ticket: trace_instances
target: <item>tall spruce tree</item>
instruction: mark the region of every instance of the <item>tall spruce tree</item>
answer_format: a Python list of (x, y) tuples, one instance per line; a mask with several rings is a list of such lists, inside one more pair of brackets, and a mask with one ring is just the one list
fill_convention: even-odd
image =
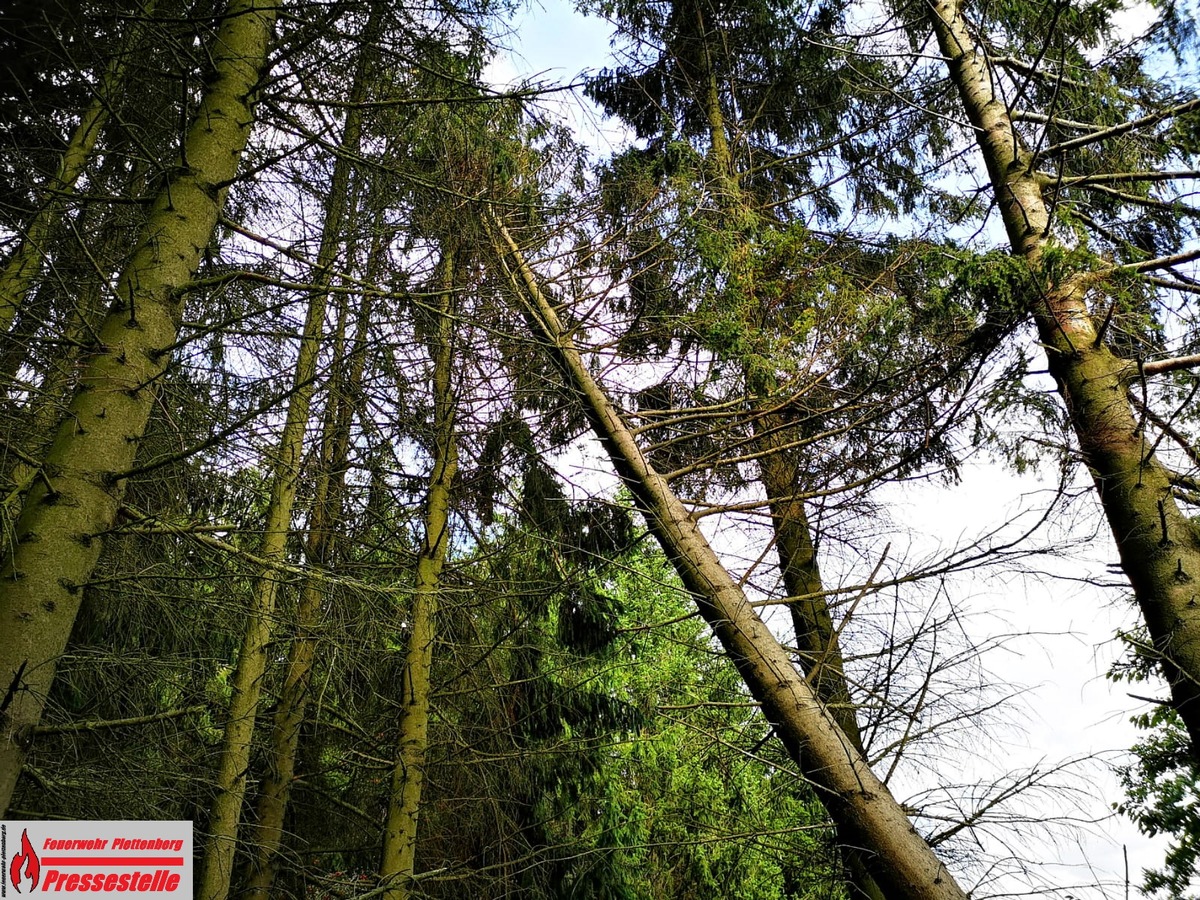
[(228, 185), (233, 182), (254, 120), (253, 101), (266, 61), (276, 7), (249, 0), (232, 0), (212, 44), (213, 73), (181, 149), (188, 163), (170, 176), (160, 190), (130, 260), (114, 287), (114, 302), (100, 328), (70, 408), (40, 466), (41, 482), (29, 488), (17, 526), (16, 543), (4, 566), (0, 605), (6, 635), (0, 646), (0, 674), (8, 699), (0, 732), (0, 810), (6, 810), (54, 677), (56, 662), (66, 644), (79, 609), (83, 587), (91, 575), (103, 544), (101, 534), (114, 523), (123, 490), (122, 476), (130, 469), (154, 399), (154, 384), (169, 360), (164, 350), (174, 342), (177, 326), (177, 291), (192, 277), (212, 236)]
[[(1185, 201), (1183, 185), (1195, 180), (1197, 155), (1194, 126), (1200, 103), (1195, 94), (1158, 85), (1146, 72), (1145, 50), (1134, 44), (1123, 50), (1108, 18), (1117, 7), (1109, 4), (1027, 5), (989, 15), (958, 2), (931, 3), (926, 11), (962, 112), (966, 114), (1012, 253), (1026, 265), (1020, 300), (1034, 324), (1115, 541), (1177, 711), (1200, 758), (1200, 612), (1193, 583), (1200, 572), (1200, 537), (1179, 500), (1187, 498), (1188, 475), (1173, 468), (1161, 442), (1181, 439), (1171, 424), (1184, 411), (1154, 385), (1166, 376), (1194, 369), (1200, 362), (1194, 354), (1170, 355), (1171, 341), (1190, 351), (1196, 338), (1184, 323), (1167, 321), (1171, 291), (1190, 293), (1195, 285), (1177, 268), (1195, 259), (1196, 211)], [(1087, 57), (1107, 53), (1097, 66)]]

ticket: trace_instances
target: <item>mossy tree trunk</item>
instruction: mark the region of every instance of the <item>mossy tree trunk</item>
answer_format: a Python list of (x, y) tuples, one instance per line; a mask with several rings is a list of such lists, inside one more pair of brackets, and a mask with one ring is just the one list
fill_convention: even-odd
[(253, 99), (267, 56), (278, 5), (260, 0), (231, 0), (212, 46), (213, 75), (185, 139), (187, 167), (177, 167), (152, 206), (129, 261), (115, 285), (116, 300), (101, 325), (70, 407), (45, 457), (40, 476), (27, 493), (17, 525), (15, 547), (0, 571), (0, 698), (8, 698), (0, 717), (0, 815), (7, 809), (53, 681), (56, 663), (65, 648), (101, 549), (101, 535), (114, 524), (124, 490), (121, 474), (130, 469), (154, 402), (154, 386), (169, 361), (162, 349), (175, 343), (179, 313), (178, 291), (193, 277), (213, 233), (228, 185), (235, 179), (254, 118)]
[[(339, 154), (336, 159), (328, 193), (314, 281), (318, 288), (310, 296), (296, 359), (292, 390), (276, 455), (259, 557), (269, 563), (281, 562), (285, 558), (294, 504), (300, 487), (304, 443), (315, 386), (318, 357), (325, 341), (325, 318), (333, 267), (346, 237), (343, 229), (350, 201), (351, 170), (361, 142), (363, 113), (361, 106), (354, 105), (348, 110)], [(234, 676), (217, 777), (217, 792), (210, 810), (202, 873), (198, 895), (201, 900), (224, 900), (229, 895), (243, 802), (247, 785), (253, 734), (260, 703), (273, 633), (280, 575), (275, 568), (264, 569), (256, 580)], [(365, 68), (361, 63), (349, 99), (356, 104), (365, 96)]]
[(446, 249), (442, 260), (442, 303), (429, 341), (433, 363), (433, 458), (425, 512), (424, 539), (418, 556), (412, 600), (408, 616), (408, 644), (401, 686), (398, 751), (393, 771), (380, 868), (384, 900), (408, 900), (415, 869), (418, 828), (428, 746), (432, 662), (437, 633), (436, 622), (449, 539), (451, 492), (458, 468), (455, 416), (456, 403), (452, 384), (453, 362), (453, 300), (455, 283), (453, 250)]
[(1035, 289), (1026, 301), (1047, 354), (1049, 369), (1067, 406), (1082, 455), (1090, 470), (1120, 556), (1170, 688), (1173, 704), (1188, 729), (1195, 757), (1200, 757), (1200, 536), (1173, 496), (1171, 476), (1156, 456), (1126, 393), (1133, 379), (1153, 374), (1156, 367), (1118, 356), (1105, 344), (1103, 327), (1092, 317), (1088, 301), (1091, 293), (1103, 302), (1103, 273), (1054, 273), (1045, 263), (1048, 250), (1055, 247), (1051, 207), (1037, 171), (1037, 156), (1021, 141), (992, 71), (956, 0), (938, 0), (929, 5), (930, 18), (953, 83), (977, 138), (1013, 253), (1027, 260)]

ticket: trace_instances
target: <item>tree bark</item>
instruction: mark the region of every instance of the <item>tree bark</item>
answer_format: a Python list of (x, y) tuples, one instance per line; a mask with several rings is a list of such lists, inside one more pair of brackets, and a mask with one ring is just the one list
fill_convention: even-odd
[(1175, 502), (1168, 473), (1158, 460), (1128, 400), (1127, 389), (1133, 379), (1144, 376), (1136, 362), (1119, 357), (1108, 348), (1087, 307), (1088, 289), (1102, 280), (1094, 272), (1057, 276), (1043, 263), (1046, 250), (1055, 247), (1050, 207), (1036, 172), (1036, 156), (1022, 143), (985, 56), (976, 50), (976, 42), (957, 0), (936, 0), (929, 5), (930, 18), (953, 83), (974, 130), (1006, 228), (1012, 252), (1028, 261), (1035, 289), (1026, 303), (1047, 353), (1049, 368), (1067, 407), (1084, 459), (1089, 467), (1120, 556), (1171, 690), (1173, 704), (1188, 729), (1195, 758), (1200, 759), (1200, 594), (1200, 534)]
[[(782, 581), (789, 597), (788, 607), (792, 621), (800, 665), (812, 689), (860, 756), (866, 759), (860, 728), (844, 671), (844, 658), (821, 578), (808, 517), (802, 500), (794, 499), (800, 490), (795, 463), (779, 438), (784, 433), (781, 422), (769, 420), (764, 424), (771, 436), (765, 439), (773, 451), (759, 459), (760, 478), (767, 495)], [(838, 840), (849, 876), (849, 889), (852, 900), (884, 900), (885, 894), (869, 873), (870, 867), (864, 858), (871, 850), (856, 844), (854, 835), (838, 824)]]
[[(266, 900), (276, 877), (279, 850), (282, 846), (284, 819), (293, 781), (301, 728), (304, 723), (317, 652), (327, 584), (316, 578), (305, 578), (297, 610), (296, 635), (290, 646), (285, 677), (272, 727), (267, 770), (261, 786), (254, 827), (248, 843), (252, 858), (248, 870), (245, 900)], [(308, 565), (327, 569), (332, 561), (337, 529), (342, 517), (342, 501), (353, 417), (353, 397), (360, 389), (364, 369), (366, 336), (371, 304), (371, 295), (365, 294), (361, 303), (347, 371), (336, 370), (330, 386), (320, 457), (321, 461), (314, 490), (305, 554)], [(341, 322), (337, 334), (344, 333)]]
[(880, 782), (746, 598), (739, 584), (728, 574), (687, 509), (648, 462), (620, 414), (588, 370), (579, 351), (539, 287), (536, 277), (502, 223), (493, 219), (500, 261), (511, 260), (513, 283), (532, 327), (544, 338), (549, 353), (584, 406), (594, 430), (644, 514), (650, 528), (751, 691), (839, 827), (859, 845), (872, 851), (871, 874), (888, 896), (912, 900), (965, 900), (965, 893), (915, 829), (884, 783)]
[[(279, 584), (279, 573), (268, 567), (258, 576), (232, 683), (232, 693), (217, 776), (217, 792), (210, 811), (203, 872), (198, 893), (199, 900), (224, 900), (229, 894), (242, 807), (246, 789), (253, 734), (268, 663)], [(315, 384), (317, 362), (322, 343), (328, 294), (324, 289), (314, 291), (309, 301), (296, 361), (293, 386), (276, 459), (259, 557), (270, 564), (284, 560), (294, 504), (299, 489), (305, 436)], [(339, 248), (345, 240), (343, 225), (348, 207), (351, 169), (361, 141), (363, 111), (356, 105), (348, 109), (341, 146), (344, 152), (336, 157), (327, 200), (314, 283), (323, 288), (329, 287)], [(361, 65), (350, 97), (357, 104), (365, 94), (365, 79)]]
[(432, 384), (434, 399), (434, 455), (425, 514), (425, 538), (418, 558), (409, 621), (409, 641), (403, 673), (398, 753), (392, 775), (390, 800), (384, 836), (380, 873), (384, 900), (408, 900), (414, 873), (418, 825), (428, 745), (431, 670), (436, 632), (436, 618), (449, 537), (451, 489), (458, 467), (455, 418), (455, 399), (451, 382), (453, 365), (451, 308), (455, 281), (453, 251), (444, 251), (442, 303), (430, 343), (434, 364)]
[(214, 74), (185, 140), (188, 168), (178, 168), (152, 206), (133, 253), (116, 286), (117, 301), (103, 323), (67, 415), (47, 453), (40, 480), (28, 491), (17, 526), (16, 545), (0, 572), (0, 696), (12, 691), (10, 703), (0, 716), (0, 816), (9, 805), (35, 726), (39, 723), (58, 660), (66, 644), (101, 549), (101, 536), (114, 522), (125, 485), (113, 475), (130, 469), (154, 401), (154, 385), (169, 360), (159, 349), (175, 343), (179, 308), (176, 292), (192, 278), (215, 227), (227, 188), (234, 178), (253, 123), (252, 98), (266, 60), (277, 5), (260, 0), (231, 0), (212, 49)]

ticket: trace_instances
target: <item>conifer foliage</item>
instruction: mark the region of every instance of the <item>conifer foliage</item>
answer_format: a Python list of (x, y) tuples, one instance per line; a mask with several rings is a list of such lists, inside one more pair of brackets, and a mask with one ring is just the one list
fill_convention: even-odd
[[(953, 594), (965, 573), (1005, 571), (1043, 553), (1066, 490), (1025, 531), (909, 559), (883, 538), (900, 485), (922, 479), (951, 490), (966, 465), (1058, 466), (1064, 486), (1084, 470), (1139, 615), (1119, 672), (1164, 685), (1161, 705), (1137, 720), (1148, 733), (1119, 772), (1128, 796), (1104, 798), (1149, 834), (1171, 834), (1171, 855), (1145, 878), (1149, 894), (1186, 897), (1197, 852), (1194, 778), (1200, 743), (1200, 457), (1196, 437), (1200, 99), (1194, 79), (1195, 28), (1187, 7), (1158, 2), (1138, 30), (1120, 0), (854, 2), (850, 0), (599, 0), (580, 9), (613, 35), (610, 61), (573, 85), (489, 83), (516, 7), (487, 1), (59, 0), (0, 13), (0, 810), (7, 818), (192, 819), (200, 897), (747, 898), (751, 900), (950, 900), (1031, 890), (1065, 898), (1016, 848), (1028, 835), (1053, 848), (1064, 818), (1037, 797), (1047, 778), (1038, 770), (962, 786), (960, 770), (1014, 687), (989, 679), (985, 647)], [(569, 89), (628, 130), (622, 147), (590, 155), (547, 100)], [(1100, 880), (1072, 896), (1106, 896)]]

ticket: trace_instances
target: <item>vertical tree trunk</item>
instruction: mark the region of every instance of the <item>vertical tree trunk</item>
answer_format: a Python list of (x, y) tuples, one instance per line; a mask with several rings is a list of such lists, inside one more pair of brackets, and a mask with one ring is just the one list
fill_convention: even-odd
[[(859, 752), (864, 753), (858, 721), (843, 669), (844, 661), (839, 638), (824, 591), (807, 514), (802, 501), (793, 498), (801, 489), (796, 476), (796, 464), (776, 436), (781, 432), (775, 431), (765, 441), (771, 452), (759, 459), (760, 479), (768, 497), (782, 581), (789, 597), (788, 607), (793, 625), (801, 667), (814, 690)], [(774, 429), (778, 422), (767, 422), (767, 428)]]
[[(804, 502), (791, 499), (799, 490), (796, 466), (781, 436), (791, 432), (776, 414), (758, 420), (764, 453), (759, 460), (760, 479), (767, 494), (783, 583), (790, 597), (799, 598), (789, 605), (802, 665), (814, 688), (859, 752), (863, 752), (860, 733), (843, 670), (843, 656), (822, 585)], [(710, 158), (720, 190), (721, 226), (750, 242), (745, 226), (757, 217), (741, 188), (727, 136), (718, 83), (712, 65), (706, 25), (699, 9), (696, 16), (704, 39), (704, 102), (710, 139)], [(746, 365), (745, 387), (752, 398), (761, 402), (770, 395), (770, 385)]]
[[(325, 586), (319, 578), (306, 578), (302, 586), (297, 611), (296, 635), (290, 646), (284, 683), (274, 719), (269, 745), (269, 758), (259, 797), (255, 825), (248, 844), (252, 855), (247, 880), (246, 900), (266, 900), (276, 877), (278, 855), (282, 844), (285, 813), (293, 780), (301, 727), (305, 719), (326, 595)], [(319, 467), (309, 519), (309, 529), (305, 551), (306, 565), (327, 568), (332, 561), (337, 528), (340, 522), (355, 395), (360, 391), (365, 361), (365, 344), (371, 305), (371, 294), (363, 295), (350, 355), (348, 372), (336, 366), (329, 389)], [(344, 323), (339, 321), (338, 336), (344, 333)]]
[(17, 527), (16, 546), (0, 572), (0, 697), (10, 698), (0, 716), (0, 816), (7, 809), (54, 676), (55, 665), (66, 644), (79, 609), (83, 589), (92, 573), (102, 546), (99, 536), (113, 524), (125, 486), (118, 476), (130, 468), (154, 401), (154, 384), (169, 360), (160, 349), (175, 342), (178, 312), (176, 292), (192, 278), (212, 234), (227, 188), (234, 178), (253, 123), (252, 99), (266, 58), (277, 6), (264, 0), (231, 0), (212, 49), (213, 76), (184, 142), (189, 167), (178, 168), (152, 206), (133, 253), (115, 288), (118, 301), (102, 324), (68, 413), (47, 453), (40, 480), (28, 491)]
[[(345, 238), (343, 226), (348, 206), (351, 169), (361, 141), (362, 109), (353, 105), (348, 111), (341, 145), (343, 152), (336, 159), (328, 194), (314, 282), (319, 286), (310, 297), (298, 351), (293, 387), (278, 448), (259, 556), (270, 564), (284, 559), (291, 523), (292, 511), (300, 484), (305, 432), (308, 421), (324, 327), (329, 285), (339, 249)], [(257, 578), (232, 684), (232, 693), (217, 775), (217, 793), (211, 806), (198, 900), (225, 900), (229, 893), (243, 801), (246, 789), (253, 734), (266, 672), (279, 584), (277, 571), (265, 568)], [(365, 93), (365, 70), (361, 57), (350, 99), (352, 103), (360, 102)]]
[[(768, 498), (782, 581), (789, 597), (788, 607), (792, 621), (800, 664), (813, 690), (859, 755), (866, 758), (855, 708), (844, 672), (844, 658), (821, 578), (810, 526), (803, 501), (793, 497), (800, 491), (795, 464), (777, 436), (783, 433), (781, 423), (768, 417), (764, 428), (772, 434), (765, 438), (771, 452), (759, 459), (760, 478)], [(855, 836), (835, 821), (839, 844), (850, 881), (848, 887), (852, 900), (884, 900), (884, 892), (872, 877), (864, 857), (871, 850), (858, 845)]]
[(843, 833), (872, 852), (871, 875), (888, 895), (905, 900), (966, 900), (966, 895), (919, 834), (884, 784), (880, 782), (751, 605), (743, 591), (722, 565), (686, 508), (647, 461), (621, 415), (592, 376), (509, 233), (499, 221), (493, 219), (499, 259), (512, 261), (514, 289), (524, 304), (531, 326), (545, 339), (547, 350), (584, 406), (617, 471), (639, 503), (650, 528), (751, 691)]
[(1200, 533), (1179, 508), (1173, 496), (1169, 474), (1159, 462), (1127, 398), (1128, 384), (1146, 372), (1134, 361), (1120, 358), (1108, 348), (1088, 309), (1087, 292), (1099, 280), (1084, 273), (1057, 278), (1042, 266), (1044, 252), (1053, 245), (1051, 212), (1036, 172), (1036, 156), (1022, 143), (985, 57), (980, 53), (957, 0), (937, 0), (928, 7), (938, 43), (981, 150), (1014, 254), (1027, 259), (1037, 291), (1027, 300), (1052, 372), (1068, 409), (1085, 460), (1091, 472), (1120, 555), (1121, 565), (1130, 581), (1170, 689), (1174, 706), (1188, 729), (1195, 758), (1200, 759), (1200, 595)]
[(448, 547), (451, 491), (458, 464), (455, 428), (455, 400), (451, 381), (453, 366), (453, 323), (451, 315), (455, 280), (453, 250), (446, 249), (443, 261), (443, 292), (440, 313), (430, 341), (434, 364), (432, 384), (434, 401), (434, 455), (425, 511), (425, 538), (418, 558), (409, 619), (409, 642), (402, 681), (398, 752), (392, 776), (390, 800), (384, 835), (380, 874), (385, 887), (384, 900), (407, 900), (414, 872), (418, 825), (428, 743), (430, 700), (430, 681), (441, 578)]
[[(859, 728), (843, 670), (843, 657), (821, 582), (808, 520), (802, 501), (788, 499), (797, 492), (796, 471), (777, 437), (767, 437), (770, 452), (759, 460), (760, 477), (767, 494), (783, 582), (790, 597), (797, 598), (789, 604), (801, 663), (813, 688), (858, 753), (864, 755)], [(715, 172), (723, 227), (749, 241), (746, 227), (755, 217), (744, 195), (727, 136), (719, 83), (712, 62), (707, 24), (698, 7), (697, 18), (703, 41), (703, 100), (710, 140), (709, 160)], [(871, 875), (855, 836), (835, 821), (840, 851), (849, 874), (849, 889), (854, 900), (885, 900), (885, 895)], [(747, 371), (746, 384), (750, 395), (761, 398), (768, 393), (760, 380)], [(767, 421), (766, 430), (777, 436), (779, 421)]]

